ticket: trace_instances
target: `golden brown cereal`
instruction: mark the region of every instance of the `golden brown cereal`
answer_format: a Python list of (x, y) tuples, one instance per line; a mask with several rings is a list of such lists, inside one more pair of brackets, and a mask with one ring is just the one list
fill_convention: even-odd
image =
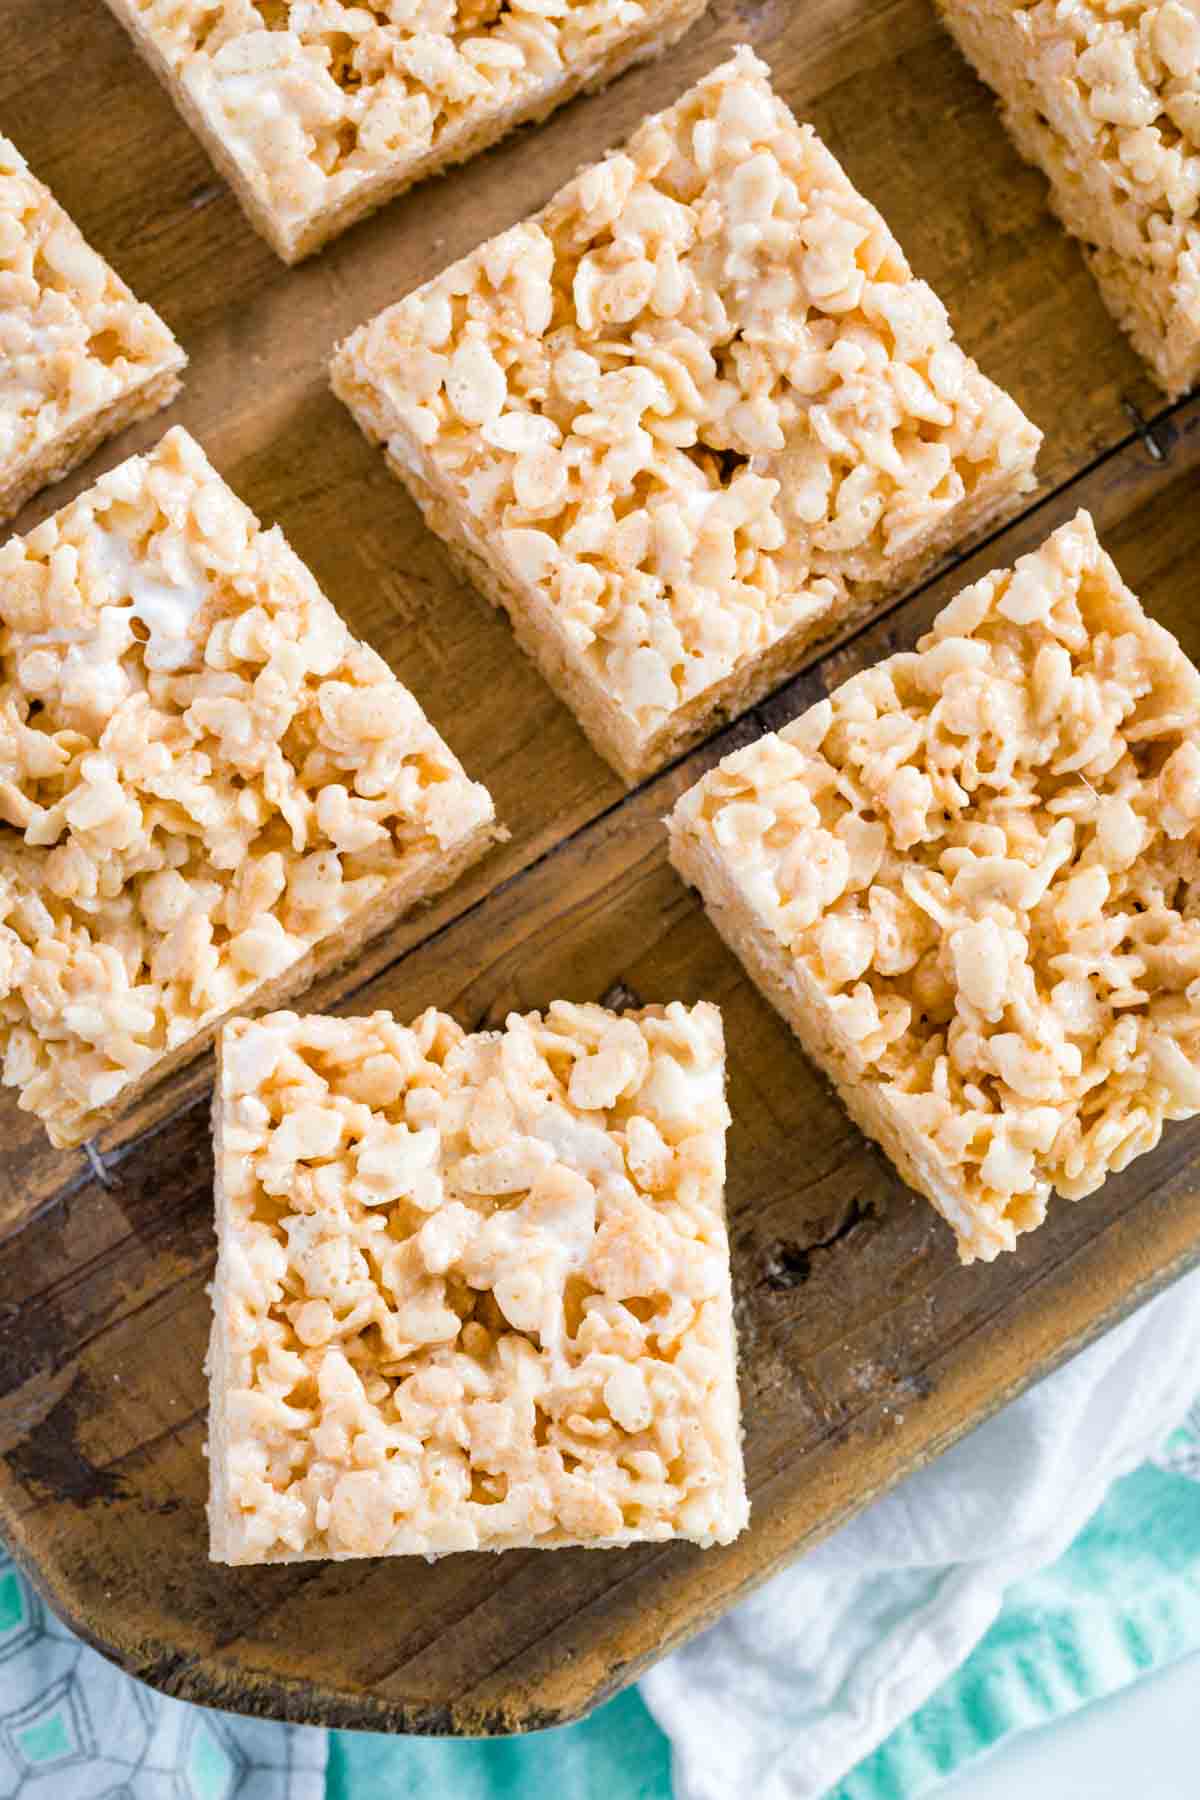
[(1169, 396), (1181, 395), (1200, 377), (1200, 11), (1195, 0), (1039, 0), (1017, 5), (1011, 0), (937, 0), (944, 21), (977, 71), (999, 96), (1005, 122), (1020, 152), (1049, 177), (1053, 206), (1069, 231), (1079, 238), (1104, 300)]
[(1098, 543), (1090, 517), (1082, 512), (1032, 553), (961, 592), (916, 647), (856, 676), (791, 724), (729, 757), (681, 798), (670, 820), (671, 860), (700, 889), (714, 923), (838, 1088), (851, 1114), (955, 1228), (964, 1260), (991, 1259), (1043, 1219), (1051, 1190), (1079, 1199), (1158, 1142), (1164, 1122), (1200, 1112), (1200, 678), (1172, 635), (1147, 617)]
[(707, 0), (377, 0), (370, 6), (334, 0), (106, 0), (235, 189), (255, 226), (285, 261), (294, 262), (414, 183), (484, 149), (519, 124), (545, 117), (578, 91), (600, 87), (634, 62), (655, 56), (678, 39), (703, 10)]
[(355, 640), (277, 528), (264, 532), (183, 430), (172, 430), (151, 454), (129, 459), (33, 531), (0, 547), (0, 1049), (4, 1079), (60, 1146), (78, 1142), (170, 1068), (198, 1053), (226, 1012), (271, 1003), (306, 984), (425, 895), (442, 889), (496, 835), (490, 798), (467, 778), (414, 699), (371, 648)]
[(353, 334), (334, 360), (333, 384), (482, 592), (509, 611), (518, 637), (604, 756), (634, 782), (702, 735), (717, 712), (740, 712), (788, 674), (812, 641), (864, 615), (1031, 486), (1039, 433), (958, 348), (938, 298), (914, 276), (879, 213), (858, 194), (818, 138), (773, 95), (765, 66), (744, 49), (634, 134), (626, 148), (580, 174), (538, 215), (495, 238)]
[(84, 460), (105, 438), (168, 404), (178, 391), (186, 357), (161, 319), (135, 296), (88, 243), (45, 185), (36, 179), (15, 146), (0, 135), (0, 524), (13, 517), (28, 498)]
[(598, 1006), (554, 1002), (544, 1015), (510, 1015), (503, 1030), (470, 1035), (432, 1009), (405, 1029), (388, 1012), (354, 1020), (274, 1014), (256, 1023), (234, 1019), (221, 1033), (216, 1107), (218, 1260), (210, 1367), (211, 1548), (215, 1560), (238, 1563), (582, 1544), (606, 1546), (683, 1537), (702, 1544), (730, 1541), (746, 1524), (723, 1184), (725, 1125), (723, 1030), (715, 1007), (671, 1005), (617, 1017)]

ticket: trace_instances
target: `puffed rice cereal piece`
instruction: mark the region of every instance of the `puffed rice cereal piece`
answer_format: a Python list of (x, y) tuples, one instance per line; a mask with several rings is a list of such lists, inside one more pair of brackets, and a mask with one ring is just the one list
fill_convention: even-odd
[(1078, 238), (1106, 304), (1168, 395), (1175, 398), (1200, 378), (1200, 7), (1195, 0), (1039, 0), (1017, 5), (1011, 0), (938, 0), (941, 17), (980, 76), (998, 94), (1005, 123), (1021, 155), (1041, 169), (1050, 182), (1052, 204), (1068, 231)]
[(486, 789), (471, 782), (412, 697), (370, 647), (356, 641), (276, 527), (264, 532), (182, 429), (172, 430), (150, 454), (129, 459), (26, 536), (0, 547), (0, 1075), (60, 1147), (77, 1143), (171, 1069), (199, 1053), (225, 1014), (278, 1003), (453, 879), (497, 834)]
[(883, 1146), (907, 1182), (930, 1199), (956, 1232), (963, 1261), (990, 1260), (1043, 1220), (1051, 1191), (1079, 1200), (1158, 1142), (1164, 1122), (1200, 1113), (1200, 676), (1173, 637), (1141, 610), (1081, 512), (1033, 553), (962, 591), (916, 646), (860, 673), (789, 725), (730, 756), (679, 800), (669, 823), (672, 862), (701, 893), (714, 924), (832, 1081), (856, 1122)]
[(13, 517), (31, 496), (82, 462), (109, 436), (168, 405), (178, 391), (186, 357), (163, 321), (138, 299), (85, 240), (81, 232), (10, 141), (0, 135), (0, 525)]
[(653, 1007), (619, 1016), (596, 1005), (561, 1003), (472, 1036), (432, 1009), (404, 1028), (387, 1012), (351, 1019), (278, 1013), (254, 1022), (235, 1018), (220, 1033), (215, 1104), (217, 1265), (210, 1358), (211, 1557), (234, 1564), (565, 1545), (612, 1546), (682, 1537), (703, 1545), (730, 1541), (746, 1523), (724, 1190), (726, 1111), (721, 1015), (713, 1005)]
[(739, 713), (790, 674), (813, 641), (864, 616), (1031, 487), (1039, 433), (958, 348), (938, 298), (912, 275), (898, 243), (814, 134), (771, 93), (768, 69), (745, 48), (635, 133), (625, 150), (582, 172), (536, 216), (494, 239), (350, 336), (333, 363), (333, 385), (481, 592), (509, 611), (516, 635), (600, 752), (633, 783), (702, 736), (718, 713)]
[(371, 6), (334, 0), (105, 0), (235, 191), (254, 226), (285, 261), (293, 264), (416, 182), (477, 154), (520, 124), (544, 118), (581, 90), (597, 90), (633, 63), (655, 57), (677, 40), (702, 13), (708, 0), (376, 0)]

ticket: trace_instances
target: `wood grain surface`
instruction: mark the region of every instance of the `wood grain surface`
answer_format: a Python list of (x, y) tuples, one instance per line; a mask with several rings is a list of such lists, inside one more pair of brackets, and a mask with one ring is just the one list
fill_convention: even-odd
[[(1029, 547), (1084, 504), (1131, 585), (1200, 660), (1200, 400), (1158, 413), (1154, 389), (1099, 302), (1076, 249), (1048, 217), (1042, 183), (1009, 148), (990, 104), (920, 0), (720, 0), (674, 53), (389, 208), (300, 270), (286, 271), (253, 232), (99, 0), (0, 0), (0, 124), (131, 285), (166, 316), (193, 359), (183, 395), (169, 414), (129, 432), (17, 521), (21, 530), (179, 419), (262, 518), (279, 522), (350, 623), (385, 655), (496, 802), (512, 839), (429, 910), (399, 927), (304, 1004), (413, 1013), (434, 1002), (471, 1027), (562, 997), (712, 998), (725, 1009), (733, 1114), (728, 1187), (753, 1525), (728, 1549), (701, 1553), (685, 1545), (229, 1571), (206, 1561), (203, 1357), (213, 1259), (208, 1061), (168, 1082), (86, 1154), (54, 1151), (6, 1094), (0, 1104), (0, 1530), (63, 1615), (133, 1673), (186, 1698), (305, 1722), (475, 1734), (539, 1727), (577, 1716), (1200, 1256), (1200, 1125), (1170, 1127), (1161, 1147), (1084, 1203), (1055, 1205), (1046, 1226), (992, 1267), (959, 1268), (949, 1232), (863, 1140), (667, 866), (661, 819), (678, 793), (727, 749), (792, 716), (853, 670), (910, 643), (962, 582)], [(779, 91), (815, 124), (949, 307), (962, 343), (1046, 431), (1041, 491), (1018, 519), (673, 769), (627, 796), (483, 602), (453, 578), (438, 545), (326, 387), (331, 345), (382, 305), (544, 201), (559, 183), (741, 42), (750, 41), (772, 64)]]

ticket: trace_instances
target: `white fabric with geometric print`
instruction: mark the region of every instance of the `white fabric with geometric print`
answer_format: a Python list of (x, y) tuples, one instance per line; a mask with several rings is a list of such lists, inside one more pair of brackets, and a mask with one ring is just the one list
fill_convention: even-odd
[(4, 1800), (323, 1800), (328, 1738), (323, 1731), (231, 1717), (186, 1704), (157, 1693), (132, 1679), (72, 1635), (36, 1595), (6, 1555), (0, 1552), (0, 1797)]

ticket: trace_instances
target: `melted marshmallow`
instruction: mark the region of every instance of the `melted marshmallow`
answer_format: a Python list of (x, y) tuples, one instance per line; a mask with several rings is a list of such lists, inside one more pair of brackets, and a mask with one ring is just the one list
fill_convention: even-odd
[(685, 487), (676, 497), (676, 502), (689, 524), (698, 529), (702, 527), (717, 500), (721, 497), (725, 490), (721, 488), (703, 488)]
[(95, 568), (113, 586), (113, 599), (130, 601), (130, 610), (146, 627), (150, 635), (143, 652), (147, 669), (168, 672), (184, 667), (195, 656), (194, 621), (210, 596), (210, 578), (181, 543), (173, 543), (165, 555), (159, 550), (158, 568), (150, 569), (124, 536), (95, 527), (89, 540)]

